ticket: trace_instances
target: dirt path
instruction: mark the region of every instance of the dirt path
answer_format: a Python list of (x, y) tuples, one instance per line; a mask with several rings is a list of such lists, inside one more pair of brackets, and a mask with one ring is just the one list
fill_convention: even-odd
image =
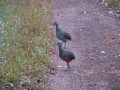
[[(51, 83), (51, 86), (53, 90), (120, 90), (120, 40), (120, 24), (118, 20), (115, 17), (108, 15), (107, 9), (104, 7), (99, 5), (94, 1), (96, 0), (54, 0), (54, 10), (56, 21), (58, 21), (62, 30), (66, 31), (70, 33), (72, 37), (72, 42), (68, 42), (67, 45), (67, 49), (75, 54), (76, 58), (76, 60), (71, 62), (70, 64), (71, 66), (71, 70), (67, 72), (65, 71), (67, 67), (66, 68), (66, 63), (65, 63), (58, 58), (55, 58), (54, 62), (57, 66), (57, 74), (55, 75), (51, 75), (50, 79)], [(58, 66), (63, 66), (61, 67)]]

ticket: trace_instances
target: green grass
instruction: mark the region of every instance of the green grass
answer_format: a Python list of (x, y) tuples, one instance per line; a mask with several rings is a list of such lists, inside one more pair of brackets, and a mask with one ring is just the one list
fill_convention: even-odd
[(118, 12), (120, 12), (120, 0), (107, 0), (108, 3), (110, 7), (114, 10)]
[[(2, 80), (15, 84), (20, 80), (25, 77), (28, 77), (32, 81), (31, 77), (37, 77), (43, 79), (44, 76), (47, 71), (49, 66), (50, 66), (51, 62), (50, 63), (49, 47), (51, 47), (51, 43), (52, 43), (50, 38), (52, 37), (50, 33), (51, 33), (49, 26), (49, 22), (51, 21), (51, 16), (52, 16), (49, 4), (44, 1), (40, 0), (36, 0), (36, 2), (34, 3), (30, 3), (28, 4), (27, 0), (23, 0), (27, 3), (19, 2), (18, 4), (17, 0), (9, 0), (12, 2), (8, 2), (5, 0), (0, 0), (0, 13), (0, 21), (4, 23), (4, 28), (0, 33), (0, 56), (5, 58), (6, 62), (6, 64), (0, 68), (0, 80)], [(39, 5), (38, 3), (39, 1)]]

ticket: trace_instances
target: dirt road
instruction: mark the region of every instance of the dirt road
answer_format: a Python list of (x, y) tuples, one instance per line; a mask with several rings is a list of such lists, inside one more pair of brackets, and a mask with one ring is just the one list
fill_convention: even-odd
[(55, 58), (53, 62), (55, 63), (57, 67), (57, 71), (56, 75), (52, 75), (50, 76), (51, 86), (53, 90), (120, 90), (120, 23), (117, 18), (114, 17), (108, 14), (107, 8), (96, 3), (96, 0), (54, 0), (54, 8), (55, 20), (59, 22), (61, 29), (70, 33), (72, 37), (72, 41), (67, 43), (67, 50), (72, 51), (75, 55), (77, 60), (70, 62), (71, 70), (67, 72), (65, 71), (67, 67), (65, 62), (64, 62), (59, 58)]

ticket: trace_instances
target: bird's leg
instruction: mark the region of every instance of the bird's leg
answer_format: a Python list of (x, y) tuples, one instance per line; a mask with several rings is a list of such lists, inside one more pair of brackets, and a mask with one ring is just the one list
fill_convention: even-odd
[(69, 62), (68, 61), (67, 63), (68, 71), (70, 68)]

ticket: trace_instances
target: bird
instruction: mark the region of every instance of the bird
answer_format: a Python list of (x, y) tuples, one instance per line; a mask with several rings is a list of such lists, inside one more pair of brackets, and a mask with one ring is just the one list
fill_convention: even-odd
[(69, 33), (66, 32), (61, 30), (61, 28), (59, 26), (58, 22), (53, 22), (53, 26), (54, 24), (56, 28), (56, 35), (57, 39), (58, 39), (65, 43), (64, 48), (65, 48), (66, 43), (68, 40), (72, 40), (72, 39)]
[(64, 49), (63, 50), (62, 44), (63, 43), (59, 42), (55, 45), (57, 45), (59, 49), (59, 57), (64, 61), (67, 63), (67, 70), (71, 68), (70, 67), (69, 63), (74, 59), (75, 59), (75, 57), (73, 53)]

